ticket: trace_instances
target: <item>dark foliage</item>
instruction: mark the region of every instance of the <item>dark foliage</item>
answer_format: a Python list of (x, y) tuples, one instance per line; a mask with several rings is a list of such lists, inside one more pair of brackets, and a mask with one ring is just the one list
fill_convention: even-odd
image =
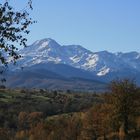
[[(15, 52), (18, 50), (17, 45), (26, 46), (27, 39), (26, 39), (25, 35), (28, 34), (29, 34), (29, 32), (28, 28), (30, 24), (34, 23), (34, 22), (29, 16), (29, 14), (27, 10), (26, 9), (19, 11), (15, 11), (13, 7), (9, 4), (9, 1), (6, 1), (2, 4), (1, 2), (0, 7), (0, 59), (1, 63), (7, 65), (8, 62), (7, 59), (9, 57), (11, 58), (11, 62), (12, 60), (15, 64), (16, 60), (21, 56)], [(29, 1), (28, 4), (29, 8), (32, 9), (31, 1)]]

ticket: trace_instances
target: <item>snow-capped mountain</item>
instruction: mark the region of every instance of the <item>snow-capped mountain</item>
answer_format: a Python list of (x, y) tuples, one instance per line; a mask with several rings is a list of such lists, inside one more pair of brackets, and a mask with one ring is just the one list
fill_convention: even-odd
[[(26, 81), (31, 75), (32, 78), (29, 79), (34, 83), (31, 85), (37, 84), (39, 79), (40, 83), (43, 81), (40, 77), (47, 77), (42, 79), (45, 79), (43, 80), (49, 79), (51, 74), (51, 80), (49, 80), (49, 83), (52, 79), (52, 77), (55, 79), (64, 80), (65, 85), (69, 85), (67, 82), (70, 80), (66, 78), (79, 78), (107, 82), (116, 78), (132, 78), (136, 79), (137, 82), (140, 83), (140, 53), (136, 52), (122, 53), (121, 52), (117, 53), (111, 53), (107, 51), (93, 52), (86, 49), (79, 45), (61, 45), (59, 44), (54, 40), (50, 38), (46, 38), (35, 42), (31, 45), (19, 51), (19, 53), (23, 56), (17, 62), (17, 66), (10, 66), (13, 68), (11, 68), (15, 73), (15, 78), (13, 79), (18, 79), (15, 83), (21, 83), (17, 81), (23, 81), (24, 78), (24, 82), (26, 86)], [(91, 87), (92, 84), (88, 81), (88, 84), (87, 81), (81, 86), (89, 85), (87, 87)], [(22, 71), (21, 73), (21, 68), (24, 69), (24, 75)], [(39, 76), (35, 79), (33, 78), (34, 76), (35, 78), (37, 74)], [(30, 73), (30, 76), (27, 76), (28, 74), (26, 73)], [(79, 81), (77, 84), (79, 85)], [(43, 82), (43, 86), (44, 88), (44, 84)], [(74, 86), (78, 87), (77, 85)]]
[(18, 61), (18, 64), (23, 67), (27, 67), (38, 64), (44, 64), (49, 62), (64, 64), (69, 65), (73, 67), (82, 69), (88, 71), (98, 76), (104, 76), (112, 72), (119, 72), (125, 69), (126, 71), (126, 68), (129, 72), (131, 70), (140, 71), (140, 54), (136, 52), (124, 53), (111, 53), (106, 51), (96, 52), (92, 52), (86, 49), (79, 45), (65, 45), (63, 46), (59, 44), (54, 40), (49, 38), (41, 40), (35, 42), (31, 45), (26, 48), (23, 49), (19, 52), (22, 56), (21, 60)]
[(77, 68), (83, 68), (83, 70), (85, 66), (83, 66), (87, 60), (85, 59), (88, 59), (89, 55), (92, 55), (92, 52), (89, 51), (78, 45), (74, 45), (62, 46), (60, 45), (55, 41), (51, 39), (42, 39), (44, 40), (37, 41), (30, 46), (27, 47), (20, 51), (21, 55), (22, 53), (24, 63), (20, 62), (23, 60), (19, 61), (22, 65), (26, 67), (26, 65), (29, 66), (36, 64), (42, 63), (46, 63), (51, 62), (65, 64), (73, 66)]

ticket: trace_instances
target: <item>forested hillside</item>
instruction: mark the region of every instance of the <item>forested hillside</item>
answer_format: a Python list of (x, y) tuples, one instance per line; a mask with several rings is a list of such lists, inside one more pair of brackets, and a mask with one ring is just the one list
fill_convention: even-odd
[(108, 93), (96, 94), (98, 93), (82, 93), (69, 91), (52, 91), (41, 89), (40, 90), (34, 89), (33, 90), (21, 89), (12, 90), (8, 89), (1, 89), (0, 92), (0, 140), (121, 140), (133, 140), (139, 140), (140, 136), (140, 91), (138, 87), (132, 82), (128, 80), (116, 82), (116, 81), (111, 83), (110, 90)]

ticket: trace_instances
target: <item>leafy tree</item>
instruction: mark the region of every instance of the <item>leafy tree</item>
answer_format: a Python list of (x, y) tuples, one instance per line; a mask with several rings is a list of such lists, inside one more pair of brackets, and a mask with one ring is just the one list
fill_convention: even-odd
[(122, 132), (123, 130), (124, 135), (128, 134), (129, 127), (131, 123), (137, 112), (137, 107), (138, 105), (136, 100), (138, 95), (138, 89), (136, 85), (133, 81), (126, 79), (122, 80), (120, 80), (111, 82), (110, 87), (111, 93), (112, 94), (108, 95), (107, 101), (111, 106), (110, 113), (110, 120), (112, 120), (113, 124), (119, 124), (119, 126), (121, 129)]
[[(18, 48), (17, 49), (17, 45), (23, 46), (27, 46), (26, 45), (27, 40), (25, 36), (27, 34), (29, 34), (29, 32), (28, 28), (30, 24), (34, 23), (30, 17), (29, 18), (29, 13), (27, 9), (26, 9), (19, 11), (13, 10), (15, 9), (11, 6), (9, 1), (5, 0), (5, 2), (4, 3), (0, 3), (0, 60), (2, 64), (7, 65), (8, 63), (7, 57), (8, 59), (10, 56), (11, 61), (15, 63), (16, 61), (20, 56), (17, 52)], [(32, 9), (32, 1), (30, 0), (28, 1), (28, 5), (29, 9)]]
[(109, 128), (107, 124), (108, 116), (108, 111), (105, 109), (104, 104), (96, 104), (85, 113), (83, 121), (83, 128), (84, 128), (82, 133), (83, 133), (82, 135), (84, 136), (81, 136), (86, 138), (84, 139), (88, 139), (97, 140), (100, 136), (104, 136), (104, 137), (108, 134), (109, 130)]

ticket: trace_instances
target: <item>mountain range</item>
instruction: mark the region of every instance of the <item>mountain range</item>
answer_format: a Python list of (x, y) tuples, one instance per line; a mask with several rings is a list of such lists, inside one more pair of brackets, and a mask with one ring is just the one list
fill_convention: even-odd
[(50, 38), (40, 40), (36, 41), (31, 45), (25, 48), (21, 49), (18, 53), (23, 56), (17, 61), (16, 67), (11, 64), (9, 66), (9, 71), (7, 75), (8, 81), (7, 86), (14, 87), (30, 87), (58, 89), (94, 90), (100, 88), (104, 88), (107, 83), (114, 79), (119, 78), (131, 78), (135, 79), (138, 84), (140, 83), (140, 77), (139, 79), (140, 71), (140, 53), (136, 52), (132, 52), (124, 53), (121, 52), (117, 53), (112, 53), (107, 51), (93, 52), (84, 48), (79, 45), (60, 45), (54, 40)]

